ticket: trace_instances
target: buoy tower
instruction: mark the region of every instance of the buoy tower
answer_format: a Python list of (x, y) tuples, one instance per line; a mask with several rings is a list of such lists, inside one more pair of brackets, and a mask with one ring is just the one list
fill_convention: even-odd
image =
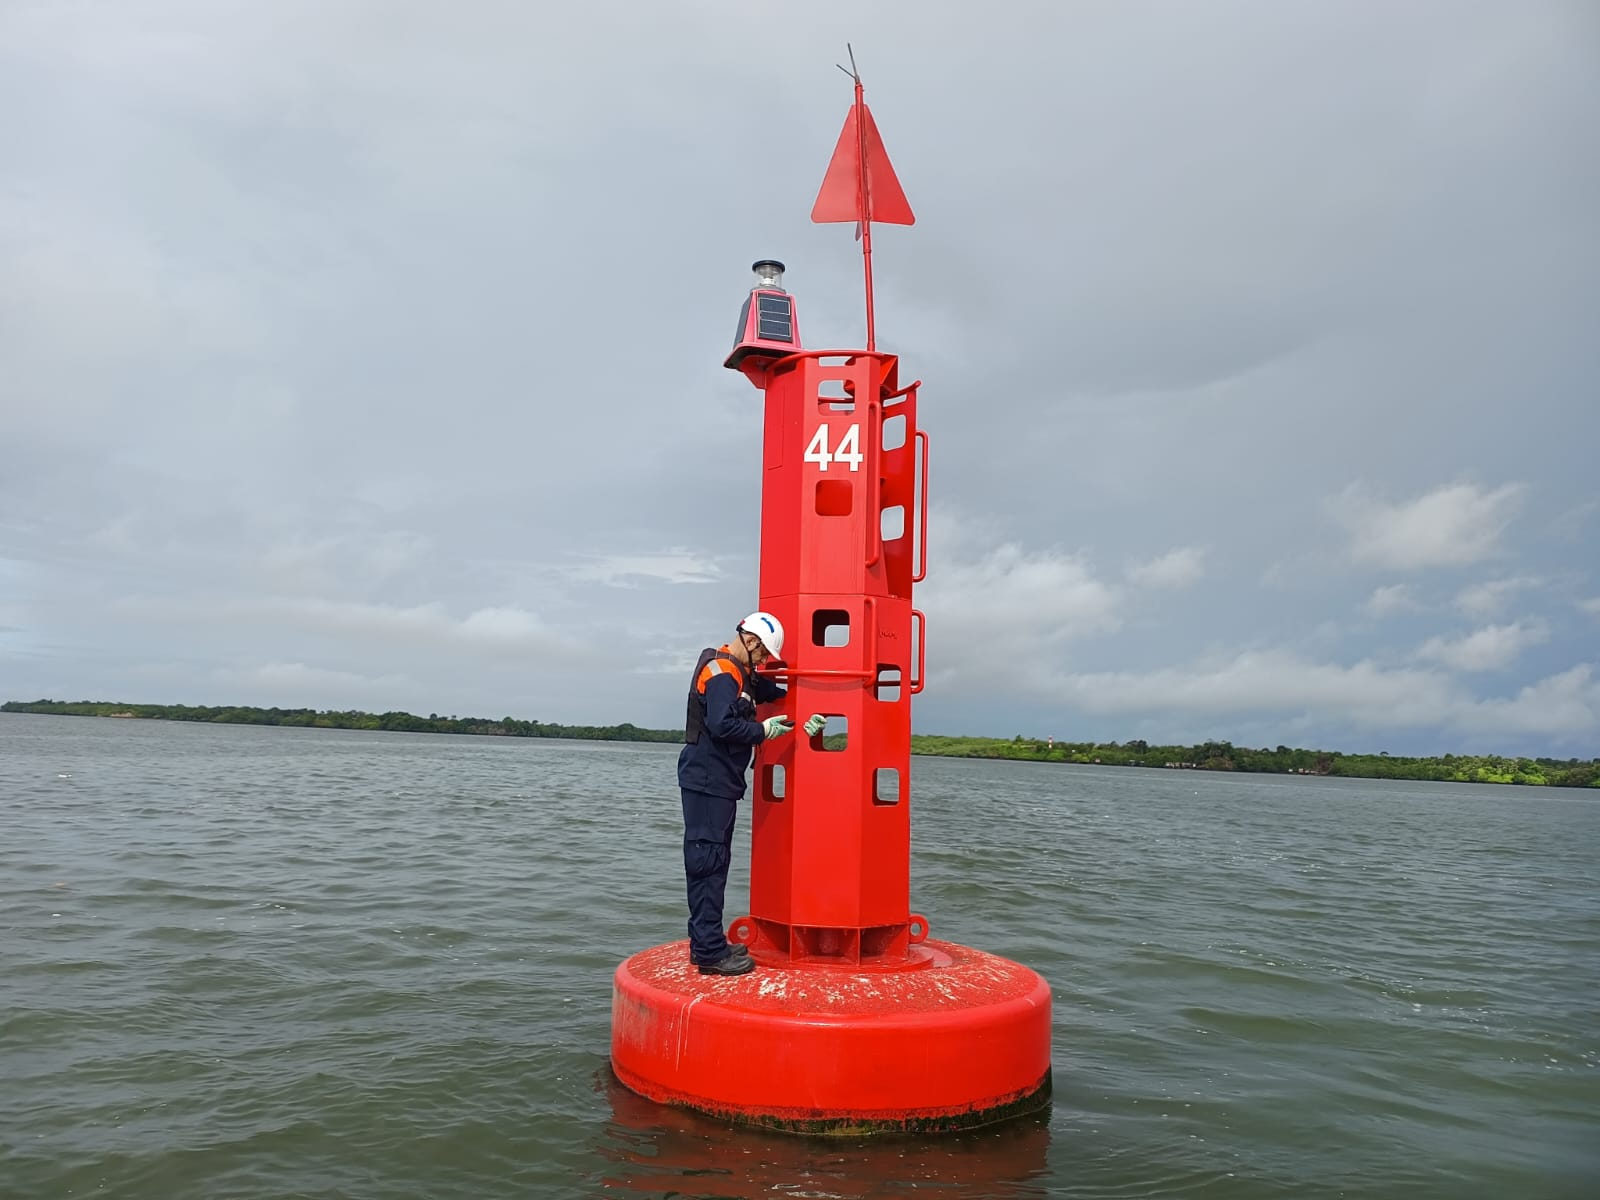
[(901, 384), (899, 358), (875, 348), (871, 223), (914, 224), (914, 218), (852, 69), (855, 97), (812, 212), (813, 222), (855, 222), (863, 250), (866, 299), (865, 349), (804, 350), (782, 262), (761, 260), (725, 367), (741, 370), (765, 395), (759, 607), (778, 616), (788, 631), (782, 709), (798, 722), (812, 712), (828, 716), (825, 735), (783, 737), (760, 747), (754, 765), (750, 913), (732, 922), (727, 937), (748, 947), (758, 969), (740, 977), (701, 976), (691, 963), (685, 939), (639, 952), (618, 966), (613, 983), (611, 1063), (620, 1082), (643, 1097), (740, 1122), (800, 1132), (856, 1134), (967, 1129), (1044, 1107), (1050, 1095), (1051, 992), (1040, 975), (1016, 962), (930, 936), (929, 921), (910, 906), (910, 698), (923, 689), (927, 622), (913, 604), (913, 586), (925, 576), (928, 437), (918, 422), (918, 382)]

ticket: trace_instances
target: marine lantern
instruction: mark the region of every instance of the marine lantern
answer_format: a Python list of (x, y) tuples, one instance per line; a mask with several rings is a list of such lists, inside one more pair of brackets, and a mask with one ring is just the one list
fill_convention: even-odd
[(782, 287), (784, 263), (766, 258), (751, 265), (757, 281), (742, 306), (734, 348), (724, 363), (727, 368), (742, 369), (759, 387), (769, 362), (800, 350), (801, 346), (793, 298)]
[[(751, 790), (750, 913), (731, 922), (728, 939), (747, 947), (758, 969), (736, 977), (700, 976), (683, 940), (636, 953), (618, 967), (613, 982), (611, 1063), (618, 1080), (640, 1096), (741, 1122), (799, 1132), (856, 1134), (971, 1128), (1045, 1107), (1051, 1091), (1051, 992), (1047, 983), (1022, 963), (930, 936), (930, 921), (910, 901), (910, 701), (923, 689), (927, 622), (913, 604), (913, 587), (925, 577), (928, 435), (919, 425), (917, 381), (901, 384), (898, 357), (875, 349), (870, 225), (915, 223), (854, 74), (856, 96), (811, 215), (816, 223), (855, 221), (864, 248), (866, 349), (801, 349), (779, 263), (762, 260), (727, 367), (742, 370), (763, 393), (764, 415), (759, 597), (790, 631), (778, 675), (788, 692), (777, 707), (798, 725), (812, 712), (829, 718), (824, 735), (780, 737), (758, 749)], [(762, 326), (762, 304), (778, 299), (788, 327)]]

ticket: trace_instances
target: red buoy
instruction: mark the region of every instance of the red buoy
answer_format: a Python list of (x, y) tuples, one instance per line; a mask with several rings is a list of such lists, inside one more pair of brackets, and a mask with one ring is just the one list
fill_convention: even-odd
[(704, 977), (690, 963), (686, 941), (643, 951), (621, 964), (614, 983), (612, 1061), (617, 1077), (630, 1089), (659, 1103), (676, 1104), (744, 1123), (807, 1133), (862, 1134), (891, 1130), (929, 1132), (969, 1128), (1037, 1109), (1049, 1098), (1050, 992), (1043, 979), (1021, 964), (951, 943), (928, 941), (929, 962), (924, 970), (869, 972), (799, 966), (758, 956), (758, 970), (738, 978)]
[[(871, 265), (871, 221), (914, 222), (855, 76), (855, 100), (812, 216), (817, 221), (857, 220), (866, 264), (867, 349), (802, 350), (793, 299), (781, 286), (783, 265), (763, 259), (727, 366), (743, 371), (765, 394), (759, 606), (791, 631), (777, 675), (788, 687), (780, 708), (798, 723), (810, 712), (828, 717), (825, 734), (781, 738), (758, 749), (752, 789), (751, 913), (730, 925), (729, 941), (747, 946), (758, 969), (733, 977), (700, 975), (684, 940), (641, 952), (622, 963), (614, 977), (611, 1058), (618, 1080), (641, 1096), (738, 1121), (803, 1132), (933, 1131), (973, 1127), (1042, 1108), (1050, 1095), (1051, 994), (1047, 983), (1025, 965), (930, 937), (928, 919), (910, 909), (910, 705), (923, 686), (926, 621), (912, 603), (913, 586), (925, 576), (928, 437), (918, 424), (917, 382), (900, 385), (898, 357), (874, 349)], [(853, 177), (855, 205), (840, 203)]]

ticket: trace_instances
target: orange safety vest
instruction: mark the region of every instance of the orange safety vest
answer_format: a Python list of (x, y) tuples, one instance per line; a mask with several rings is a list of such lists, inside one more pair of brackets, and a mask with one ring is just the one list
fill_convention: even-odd
[[(687, 701), (685, 739), (686, 744), (697, 744), (704, 729), (706, 714), (705, 689), (715, 675), (725, 673), (733, 675), (742, 695), (746, 692), (748, 681), (746, 669), (724, 646), (716, 649), (707, 648), (702, 651), (697, 662)], [(750, 706), (752, 720), (755, 706), (751, 700)]]

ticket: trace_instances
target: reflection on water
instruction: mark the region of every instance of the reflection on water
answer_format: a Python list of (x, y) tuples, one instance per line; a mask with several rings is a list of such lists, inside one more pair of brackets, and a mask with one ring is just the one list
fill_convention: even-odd
[(737, 1200), (778, 1197), (805, 1197), (809, 1200), (871, 1200), (917, 1194), (959, 1196), (966, 1200), (1040, 1200), (1052, 1194), (1044, 1182), (1050, 1138), (1049, 1109), (992, 1127), (937, 1137), (894, 1137), (855, 1139), (806, 1137), (737, 1127), (687, 1111), (656, 1104), (628, 1091), (606, 1065), (595, 1076), (595, 1087), (609, 1103), (610, 1117), (599, 1131), (594, 1154), (603, 1164), (592, 1177), (592, 1186), (612, 1194), (682, 1200)]

